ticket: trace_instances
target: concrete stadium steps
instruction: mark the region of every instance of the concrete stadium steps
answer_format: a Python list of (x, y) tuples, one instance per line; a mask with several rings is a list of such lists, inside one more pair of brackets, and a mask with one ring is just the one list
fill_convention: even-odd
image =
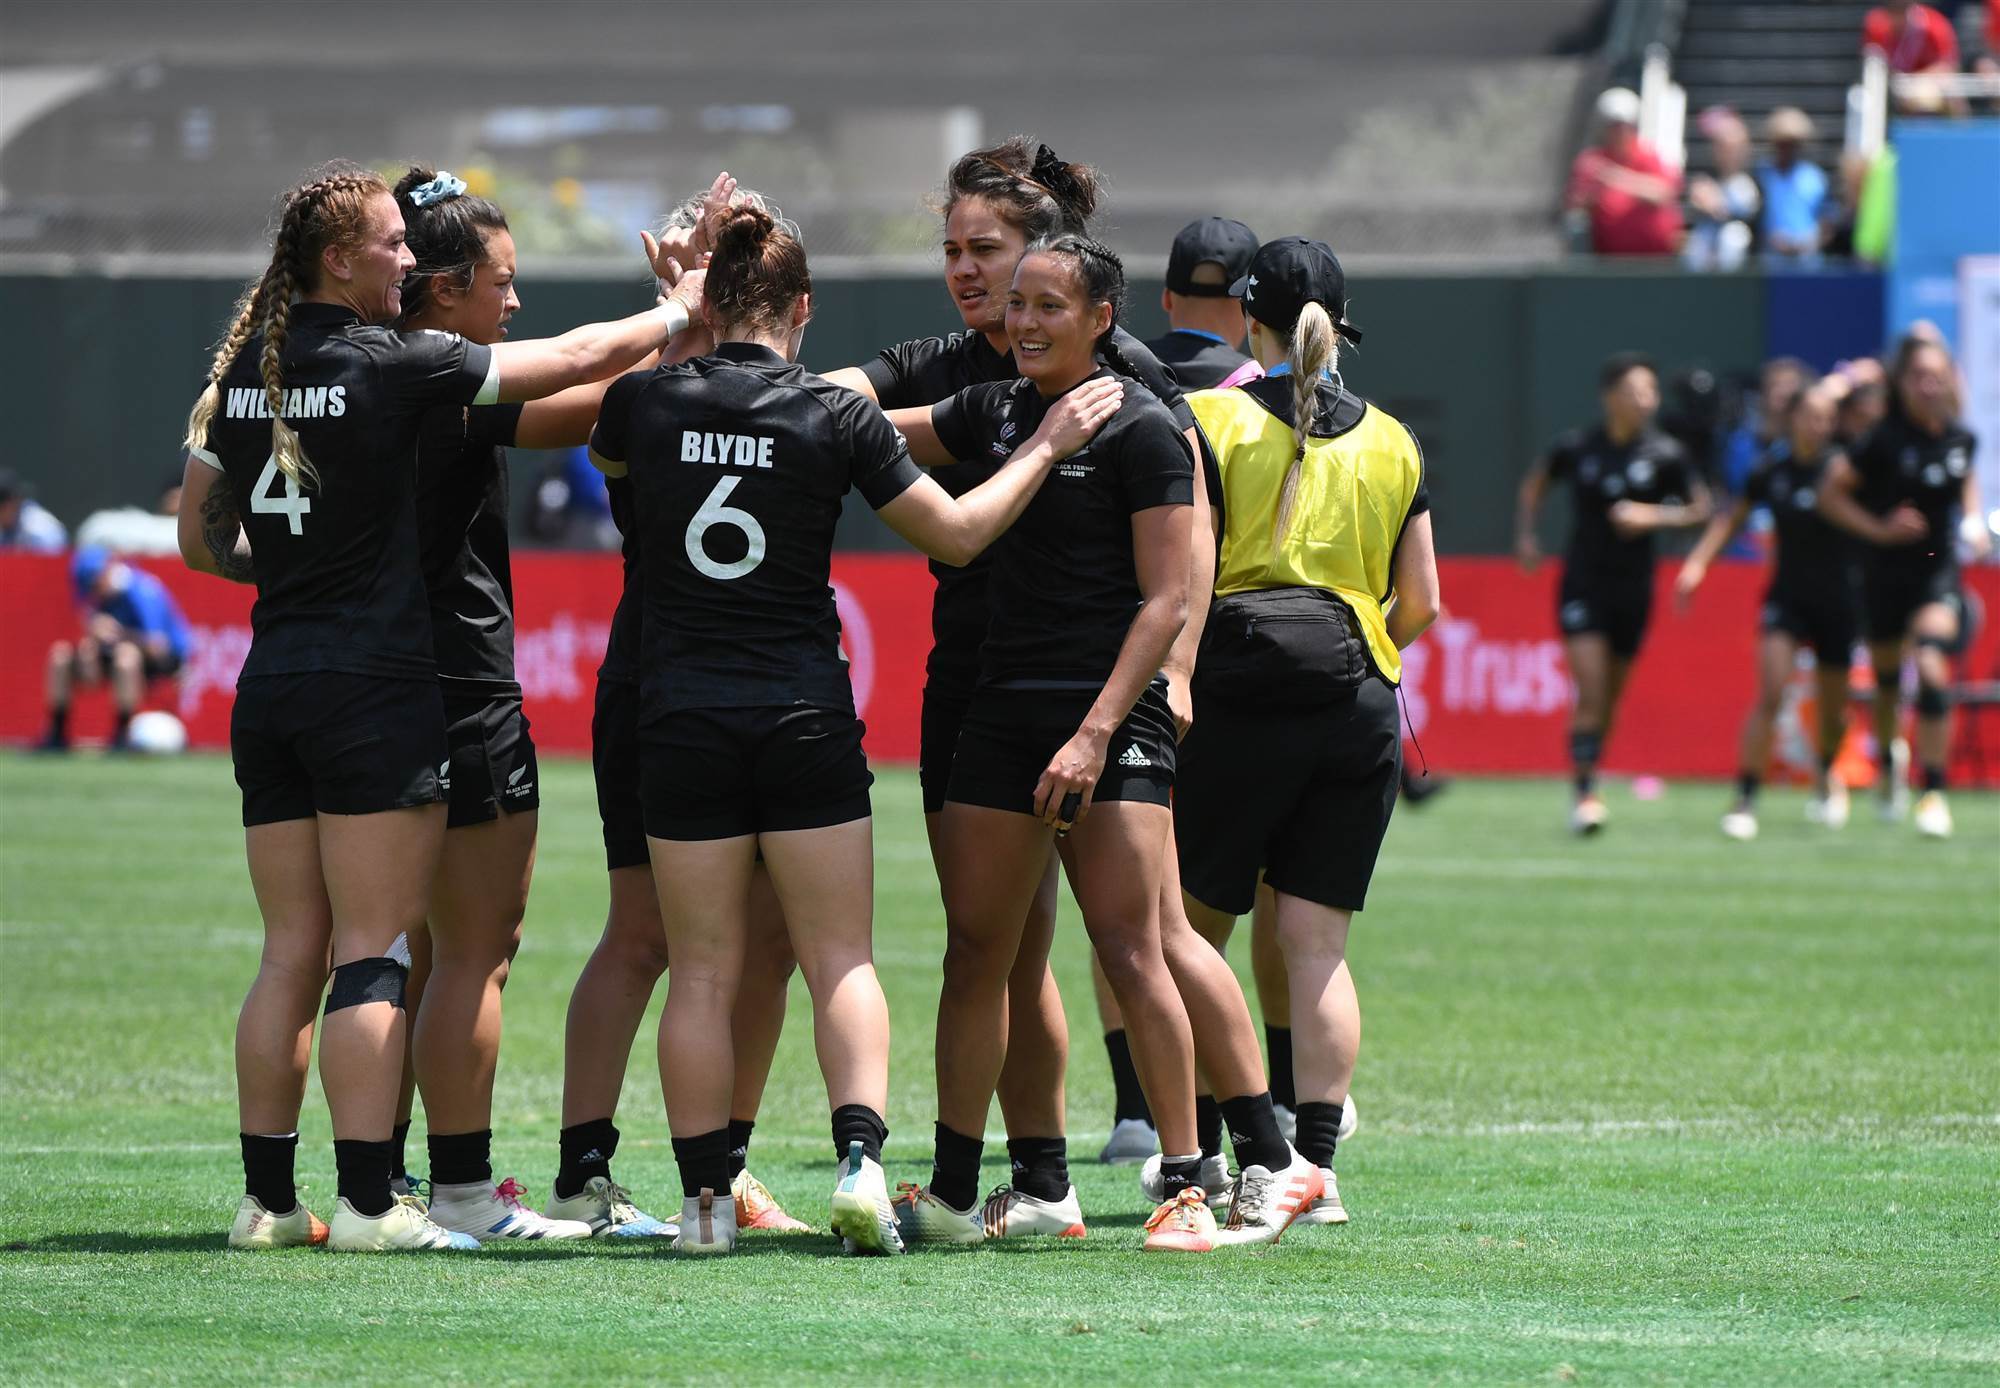
[[(1804, 109), (1814, 122), (1817, 135), (1810, 155), (1826, 167), (1836, 162), (1844, 127), (1847, 88), (1860, 77), (1860, 34), (1869, 5), (1848, 0), (1770, 0), (1748, 5), (1728, 0), (1687, 0), (1673, 66), (1674, 79), (1686, 89), (1689, 122), (1704, 108), (1720, 104), (1732, 107), (1750, 124), (1758, 160), (1769, 152), (1762, 137), (1762, 122), (1774, 107), (1789, 105)], [(1688, 134), (1689, 173), (1712, 170), (1705, 141), (1691, 128)]]

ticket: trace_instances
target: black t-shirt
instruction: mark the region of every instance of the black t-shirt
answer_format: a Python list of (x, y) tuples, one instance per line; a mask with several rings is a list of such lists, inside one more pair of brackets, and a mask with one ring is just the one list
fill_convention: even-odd
[(852, 695), (829, 576), (834, 531), (845, 493), (853, 486), (875, 507), (887, 505), (921, 477), (902, 437), (873, 404), (760, 346), (725, 342), (711, 355), (619, 379), (606, 396), (590, 445), (599, 456), (629, 465), (645, 562), (643, 566), (642, 723), (685, 708), (809, 705), (852, 712)]
[(1682, 445), (1650, 425), (1624, 446), (1614, 444), (1600, 425), (1586, 432), (1572, 430), (1557, 439), (1546, 457), (1548, 476), (1570, 482), (1574, 515), (1565, 563), (1570, 569), (1609, 579), (1644, 579), (1650, 574), (1655, 550), (1652, 534), (1629, 539), (1620, 537), (1610, 524), (1609, 511), (1617, 502), (1627, 500), (1652, 504), (1685, 504), (1692, 495), (1695, 477)]
[[(1129, 380), (1121, 407), (1083, 449), (1057, 464), (1011, 529), (996, 544), (989, 592), (991, 620), (981, 652), (980, 684), (1016, 687), (1102, 688), (1142, 600), (1134, 559), (1131, 516), (1154, 506), (1192, 504), (1193, 463), (1177, 420), (1145, 386)], [(997, 465), (1033, 435), (1053, 402), (1026, 379), (973, 386), (932, 407), (932, 420), (944, 447), (961, 461)]]
[(514, 632), (508, 523), (509, 495), (506, 448), (513, 443), (523, 406), (511, 404), (476, 407), (437, 406), (422, 417), (419, 436), (418, 521), (439, 682), (467, 689), (515, 690)]
[(1247, 355), (1210, 334), (1196, 331), (1176, 329), (1146, 342), (1146, 346), (1171, 373), (1183, 392), (1216, 387), (1233, 372), (1249, 360)]
[(1794, 457), (1788, 440), (1780, 439), (1773, 444), (1745, 482), (1744, 500), (1770, 510), (1777, 542), (1776, 565), (1770, 586), (1775, 590), (1817, 597), (1848, 587), (1853, 548), (1846, 534), (1827, 521), (1818, 510), (1819, 488), (1832, 459), (1840, 455), (1837, 447), (1828, 448), (1815, 457), (1802, 461)]
[[(983, 334), (963, 331), (948, 336), (916, 339), (887, 348), (863, 366), (883, 410), (934, 405), (973, 385), (1019, 379), (1010, 353), (997, 352)], [(988, 579), (993, 553), (991, 549), (961, 568), (931, 560), (930, 568), (936, 582), (932, 619), (934, 645), (927, 661), (928, 687), (934, 691), (968, 695), (979, 677), (979, 652), (989, 624)], [(1194, 427), (1194, 418), (1171, 374), (1143, 343), (1119, 327), (1111, 339), (1133, 375), (1169, 409), (1182, 429)], [(1002, 460), (984, 456), (933, 472), (948, 493), (958, 497), (989, 478)]]
[(259, 362), (263, 338), (250, 339), (220, 383), (221, 405), (196, 456), (225, 473), (249, 537), (258, 592), (243, 677), (330, 671), (376, 676), (431, 678), (435, 668), (415, 505), (420, 420), (433, 407), (467, 407), (498, 391), (491, 350), (446, 332), (402, 332), (367, 324), (345, 307), (305, 303), (293, 306), (282, 354), (286, 422), (295, 429), (318, 480), (300, 488), (277, 468)]
[(642, 608), (644, 603), (642, 554), (631, 478), (606, 478), (607, 498), (611, 517), (621, 536), (622, 582), (620, 597), (609, 627), (605, 656), (597, 674), (600, 681), (634, 685), (640, 678)]
[(1955, 538), (1962, 511), (1964, 479), (1972, 466), (1976, 437), (1955, 420), (1942, 434), (1932, 435), (1917, 427), (1898, 406), (1893, 406), (1886, 418), (1854, 449), (1853, 464), (1860, 477), (1857, 500), (1872, 513), (1883, 517), (1905, 502), (1921, 512), (1929, 526), (1926, 537), (1910, 545), (1869, 548), (1870, 563), (1921, 569), (1956, 563)]

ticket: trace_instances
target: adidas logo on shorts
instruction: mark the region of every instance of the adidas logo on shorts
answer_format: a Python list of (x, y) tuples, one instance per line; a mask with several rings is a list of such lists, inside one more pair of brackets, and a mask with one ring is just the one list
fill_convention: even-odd
[(1117, 760), (1119, 765), (1131, 767), (1151, 767), (1154, 763), (1148, 758), (1134, 745), (1129, 745)]

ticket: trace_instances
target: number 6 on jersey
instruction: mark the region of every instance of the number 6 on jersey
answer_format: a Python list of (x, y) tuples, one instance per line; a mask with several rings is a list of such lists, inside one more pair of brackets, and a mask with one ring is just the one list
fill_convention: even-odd
[[(251, 490), (250, 505), (252, 511), (261, 514), (281, 514), (287, 517), (290, 533), (295, 536), (303, 533), (302, 516), (312, 510), (311, 500), (303, 495), (295, 479), (281, 472), (273, 454), (267, 460)], [(280, 479), (284, 484), (282, 496), (272, 494), (272, 484)]]
[[(726, 505), (727, 498), (742, 479), (737, 476), (726, 476), (719, 480), (690, 521), (685, 533), (685, 546), (689, 560), (697, 571), (709, 578), (724, 581), (742, 578), (756, 569), (766, 554), (766, 534), (757, 519), (747, 511)], [(727, 525), (743, 531), (747, 542), (746, 552), (741, 559), (721, 564), (707, 556), (704, 543), (705, 533), (715, 525)]]

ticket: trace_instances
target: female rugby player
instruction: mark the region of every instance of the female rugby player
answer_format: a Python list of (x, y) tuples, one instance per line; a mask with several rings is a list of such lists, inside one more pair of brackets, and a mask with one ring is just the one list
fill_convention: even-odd
[(1898, 731), (1903, 657), (1913, 645), (1917, 670), (1916, 750), (1924, 788), (1915, 813), (1916, 827), (1926, 837), (1948, 837), (1954, 825), (1945, 797), (1950, 735), (1951, 657), (1964, 640), (1964, 604), (1956, 548), (1963, 517), (1967, 545), (1980, 558), (1992, 551), (1971, 463), (1977, 441), (1958, 419), (1956, 370), (1948, 349), (1935, 337), (1911, 333), (1899, 345), (1889, 374), (1892, 391), (1888, 414), (1846, 460), (1835, 460), (1827, 473), (1820, 500), (1828, 520), (1867, 542), (1863, 567), (1866, 634), (1875, 675), (1874, 728), (1881, 765), (1881, 808), (1885, 818), (1900, 817), (1908, 789), (1890, 754)]
[(1660, 398), (1656, 370), (1642, 354), (1618, 353), (1603, 363), (1598, 382), (1603, 421), (1592, 430), (1566, 432), (1531, 466), (1520, 487), (1515, 547), (1523, 568), (1532, 571), (1541, 559), (1535, 532), (1536, 515), (1553, 479), (1571, 483), (1573, 519), (1560, 588), (1558, 618), (1576, 694), (1570, 738), (1576, 797), (1570, 819), (1571, 831), (1587, 835), (1603, 828), (1609, 813), (1596, 788), (1597, 765), (1613, 728), (1620, 697), (1643, 640), (1650, 613), (1655, 533), (1703, 524), (1711, 513), (1710, 495), (1677, 442), (1654, 426)]
[(718, 344), (711, 356), (615, 383), (594, 434), (591, 453), (608, 475), (632, 475), (646, 560), (641, 724), (645, 826), (672, 964), (661, 1031), (662, 1079), (685, 1194), (676, 1248), (725, 1253), (736, 1243), (734, 1203), (726, 1200), (733, 1058), (728, 1013), (741, 975), (747, 932), (745, 903), (756, 853), (763, 853), (815, 1006), (815, 1032), (841, 1165), (831, 1206), (831, 1225), (855, 1251), (886, 1253), (902, 1248), (880, 1164), (887, 1087), (888, 1015), (871, 960), (872, 858), (867, 769), (826, 576), (842, 495), (856, 486), (894, 529), (939, 559), (967, 561), (1015, 519), (1053, 461), (1080, 445), (1117, 404), (1117, 388), (1098, 384), (1052, 414), (990, 482), (955, 501), (917, 469), (897, 432), (860, 396), (812, 376), (794, 363), (810, 310), (811, 281), (802, 243), (763, 211), (738, 207), (723, 221), (707, 280), (705, 316)]
[(1437, 616), (1439, 595), (1421, 453), (1407, 426), (1344, 389), (1334, 371), (1338, 339), (1361, 336), (1344, 318), (1344, 275), (1324, 243), (1291, 237), (1263, 244), (1241, 282), (1252, 355), (1271, 373), (1238, 388), (1199, 392), (1190, 400), (1222, 467), (1223, 525), (1214, 606), (1196, 680), (1197, 718), (1185, 742), (1174, 808), (1184, 897), (1198, 931), (1214, 939), (1255, 902), (1260, 872), (1273, 894), (1277, 938), (1288, 978), (1298, 1153), (1320, 1170), (1306, 1222), (1345, 1222), (1332, 1165), (1359, 1043), (1360, 1013), (1344, 952), (1353, 912), (1360, 911), (1396, 798), (1401, 751), (1396, 704), (1400, 654)]
[[(928, 430), (929, 408), (967, 386), (1018, 378), (1005, 323), (1006, 300), (1016, 266), (1029, 242), (1064, 232), (1083, 233), (1099, 199), (1097, 175), (1086, 165), (1066, 162), (1046, 146), (1018, 136), (962, 156), (948, 172), (942, 203), (946, 284), (966, 328), (947, 337), (915, 339), (886, 349), (874, 360), (828, 377), (876, 399), (901, 428)], [(1046, 956), (1056, 915), (1056, 860), (1051, 855), (1024, 929), (1022, 959), (1009, 979), (1009, 1043), (997, 1091), (1013, 1157), (1025, 1185), (1060, 1206), (1069, 1187), (1063, 1134), (1069, 1034), (1053, 973), (1028, 962)], [(934, 564), (933, 649), (928, 660), (920, 739), (920, 776), (933, 859), (941, 876), (949, 870), (937, 844), (943, 803), (961, 723), (971, 700), (988, 622), (988, 562), (983, 560), (958, 571)], [(1122, 1024), (1109, 1020), (1106, 1041), (1118, 1097), (1117, 1114), (1103, 1160), (1142, 1161), (1159, 1146)], [(1127, 369), (1170, 409), (1194, 448), (1193, 420), (1172, 377), (1142, 343), (1118, 326), (1111, 339)], [(1003, 1187), (992, 1231), (1022, 1234), (1062, 1232), (1077, 1222), (1073, 1211), (1019, 1199)], [(1169, 698), (1180, 719), (1187, 715), (1187, 678), (1202, 616), (1196, 607), (1168, 663)], [(983, 460), (938, 474), (949, 491), (977, 484), (989, 465)], [(1213, 557), (1201, 546), (1195, 587), (1205, 591)]]
[(1736, 799), (1720, 823), (1725, 836), (1743, 842), (1757, 836), (1755, 797), (1770, 756), (1775, 721), (1801, 646), (1811, 646), (1816, 662), (1819, 760), (1809, 818), (1834, 829), (1844, 826), (1850, 813), (1846, 788), (1833, 768), (1846, 730), (1848, 671), (1860, 621), (1851, 542), (1819, 513), (1819, 488), (1833, 462), (1846, 456), (1834, 441), (1838, 388), (1832, 380), (1796, 392), (1772, 422), (1781, 433), (1746, 482), (1743, 494), (1728, 511), (1716, 514), (1683, 564), (1674, 584), (1677, 603), (1686, 610), (1712, 563), (1759, 506), (1768, 507), (1773, 518), (1777, 560), (1761, 607), (1757, 694), (1742, 731)]
[[(188, 422), (181, 546), (189, 566), (258, 586), (251, 641), (232, 714), (232, 754), (243, 797), (249, 867), (267, 933), (263, 961), (239, 1020), (237, 1052), (247, 1190), (229, 1239), (237, 1247), (319, 1242), (346, 1250), (476, 1247), (390, 1195), (391, 1140), (405, 1039), (402, 1009), (410, 932), (422, 926), (445, 829), (439, 773), (448, 748), (431, 644), (414, 504), (419, 424), (428, 409), (534, 399), (616, 371), (662, 345), (685, 311), (664, 308), (542, 342), (488, 346), (443, 333), (394, 333), (402, 278), (413, 265), (397, 200), (377, 174), (342, 164), (287, 192), (269, 266), (242, 301)], [(333, 1122), (340, 1193), (330, 1234), (294, 1198), (291, 1174), (313, 1019), (332, 962), (319, 1062)]]
[[(606, 479), (613, 517), (622, 537), (623, 583), (598, 678), (592, 729), (594, 774), (610, 884), (610, 904), (603, 935), (576, 982), (567, 1015), (560, 1162), (550, 1209), (620, 1235), (675, 1234), (677, 1225), (642, 1214), (610, 1173), (620, 1134), (613, 1121), (631, 1048), (654, 987), (668, 966), (666, 942), (647, 854), (640, 789), (639, 684), (643, 561), (629, 477)], [(730, 1175), (738, 1228), (796, 1232), (808, 1227), (788, 1214), (746, 1167), (749, 1140), (782, 1027), (793, 958), (769, 874), (760, 867), (753, 873), (749, 915), (751, 936), (732, 1022), (736, 1068), (730, 1123)], [(731, 206), (745, 205), (776, 214), (767, 200), (723, 173), (705, 195), (689, 198), (669, 215), (657, 241), (648, 236), (648, 252), (663, 277), (674, 275), (681, 260), (696, 264), (710, 251), (713, 232)], [(711, 352), (715, 343), (699, 321), (676, 338), (665, 359), (670, 363)]]

